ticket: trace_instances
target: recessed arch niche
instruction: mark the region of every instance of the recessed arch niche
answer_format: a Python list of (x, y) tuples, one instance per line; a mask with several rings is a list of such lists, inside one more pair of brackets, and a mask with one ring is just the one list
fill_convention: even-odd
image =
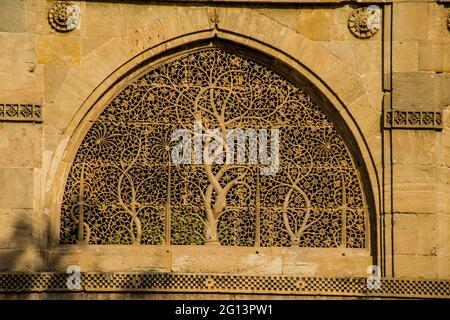
[[(81, 243), (92, 245), (198, 246), (270, 248), (358, 249), (369, 251), (372, 257), (376, 256), (376, 226), (372, 191), (364, 162), (351, 131), (328, 99), (302, 75), (279, 60), (233, 43), (214, 40), (174, 49), (150, 60), (136, 68), (91, 121), (74, 154), (67, 177), (61, 206), (59, 243), (66, 245)], [(220, 128), (233, 129), (279, 129), (279, 166), (275, 175), (261, 175), (260, 164), (215, 164), (209, 167), (202, 164), (173, 164), (169, 153), (172, 149), (171, 132), (180, 128), (191, 130), (195, 120), (201, 120), (204, 129)]]

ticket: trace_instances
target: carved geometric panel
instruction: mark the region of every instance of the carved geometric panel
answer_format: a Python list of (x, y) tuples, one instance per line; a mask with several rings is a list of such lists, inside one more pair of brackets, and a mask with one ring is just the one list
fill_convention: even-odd
[(390, 110), (385, 112), (384, 119), (384, 127), (386, 128), (399, 129), (403, 128), (408, 129), (433, 129), (438, 130), (442, 129), (442, 113), (434, 111), (414, 111), (394, 110)]
[[(270, 246), (331, 247), (366, 248), (367, 207), (358, 170), (344, 140), (328, 117), (316, 103), (299, 87), (263, 64), (243, 56), (217, 48), (203, 48), (180, 57), (153, 69), (132, 82), (114, 97), (95, 121), (82, 142), (73, 162), (67, 181), (62, 206), (60, 242), (64, 244), (83, 242), (94, 244), (200, 245), (215, 244), (234, 246)], [(264, 175), (260, 174), (261, 164), (254, 163), (174, 164), (171, 155), (174, 145), (171, 135), (177, 128), (195, 132), (195, 121), (201, 121), (203, 133), (206, 129), (279, 130), (279, 166), (276, 174)], [(275, 146), (269, 141), (268, 148)]]
[(40, 105), (30, 104), (0, 104), (0, 121), (21, 122), (33, 122), (37, 123), (42, 122), (42, 108)]

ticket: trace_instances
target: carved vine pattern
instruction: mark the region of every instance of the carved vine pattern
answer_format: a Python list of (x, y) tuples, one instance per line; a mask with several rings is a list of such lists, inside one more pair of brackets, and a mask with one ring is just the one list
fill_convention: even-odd
[[(107, 244), (192, 245), (215, 244), (238, 246), (280, 246), (364, 248), (366, 244), (366, 221), (367, 211), (358, 172), (346, 145), (332, 123), (316, 104), (301, 89), (266, 66), (245, 57), (217, 48), (204, 48), (155, 68), (131, 83), (111, 101), (92, 125), (78, 150), (68, 177), (62, 204), (60, 242), (64, 244), (83, 242), (91, 244)], [(278, 128), (280, 132), (279, 171), (274, 175), (262, 176), (256, 164), (175, 165), (170, 161), (171, 131), (181, 128), (192, 130), (194, 120), (201, 120), (206, 128)]]

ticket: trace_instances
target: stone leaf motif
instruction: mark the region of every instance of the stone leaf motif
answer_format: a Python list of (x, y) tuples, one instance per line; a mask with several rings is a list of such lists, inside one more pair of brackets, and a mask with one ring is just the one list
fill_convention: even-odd
[(74, 30), (79, 20), (79, 13), (73, 3), (65, 1), (58, 1), (53, 4), (50, 8), (48, 14), (48, 19), (49, 23), (53, 29), (59, 32), (68, 32)]
[(362, 39), (367, 39), (375, 35), (379, 31), (380, 27), (380, 9), (368, 7), (354, 9), (348, 20), (348, 27), (352, 34), (356, 37)]

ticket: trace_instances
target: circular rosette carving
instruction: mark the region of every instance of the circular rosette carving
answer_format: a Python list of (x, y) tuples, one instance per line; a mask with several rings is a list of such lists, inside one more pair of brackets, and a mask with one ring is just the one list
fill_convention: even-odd
[(48, 12), (48, 19), (49, 23), (54, 30), (61, 32), (68, 32), (76, 28), (79, 23), (80, 19), (80, 13), (79, 8), (70, 2), (64, 1), (60, 1), (53, 3)]
[(379, 31), (380, 27), (380, 23), (381, 11), (379, 7), (375, 6), (368, 6), (370, 7), (359, 8), (354, 10), (351, 14), (348, 20), (348, 27), (352, 34), (358, 38), (362, 39), (366, 39), (371, 37), (375, 35)]

